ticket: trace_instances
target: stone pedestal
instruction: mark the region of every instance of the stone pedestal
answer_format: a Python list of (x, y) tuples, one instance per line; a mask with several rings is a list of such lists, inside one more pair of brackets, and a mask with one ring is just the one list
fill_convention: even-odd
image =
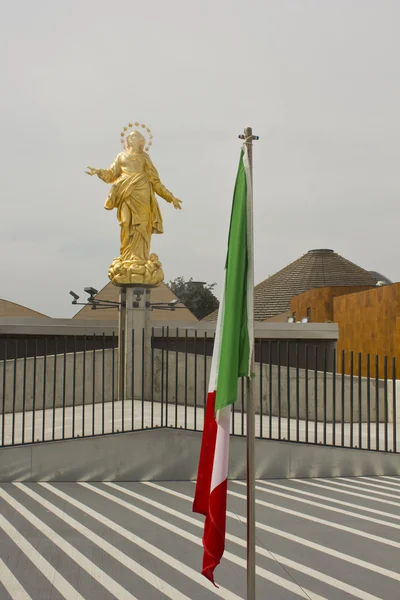
[(140, 399), (151, 399), (151, 355), (150, 290), (148, 286), (121, 286), (120, 293), (119, 350), (119, 399), (123, 400)]

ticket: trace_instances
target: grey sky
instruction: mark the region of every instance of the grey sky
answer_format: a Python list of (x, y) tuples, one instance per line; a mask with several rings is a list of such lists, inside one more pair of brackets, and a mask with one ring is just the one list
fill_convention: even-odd
[(399, 153), (400, 127), (399, 31), (400, 3), (396, 0), (201, 0), (155, 0), (151, 2), (96, 0), (23, 0), (3, 3), (0, 30), (1, 95), (0, 100), (1, 220), (0, 224), (1, 280), (0, 296), (57, 317), (73, 315), (68, 292), (89, 285), (100, 288), (107, 283), (107, 268), (119, 250), (119, 229), (115, 213), (103, 209), (109, 186), (84, 174), (86, 166), (107, 167), (120, 150), (119, 132), (131, 120), (143, 121), (155, 131), (151, 155), (166, 186), (185, 203), (180, 213), (160, 199), (166, 234), (153, 237), (153, 249), (158, 252), (168, 280), (180, 275), (221, 284), (232, 194), (240, 147), (237, 135), (249, 124), (260, 137), (255, 148), (255, 215), (256, 283), (314, 247), (330, 247), (363, 267), (379, 271), (393, 280), (400, 280), (398, 232), (400, 184)]

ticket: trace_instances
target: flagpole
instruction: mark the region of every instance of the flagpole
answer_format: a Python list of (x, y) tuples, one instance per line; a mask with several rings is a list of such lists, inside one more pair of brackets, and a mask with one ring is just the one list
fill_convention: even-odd
[[(254, 394), (254, 376), (247, 377), (246, 385), (247, 411), (247, 433), (246, 440), (247, 462), (247, 600), (256, 600), (256, 555), (255, 548), (256, 544), (255, 527), (255, 417)], [(247, 203), (248, 243), (248, 263), (251, 270), (250, 274), (252, 289), (254, 289), (254, 245), (253, 222), (253, 202), (251, 193)], [(247, 148), (248, 159), (251, 177), (251, 190), (253, 185), (253, 140), (259, 137), (253, 136), (252, 127), (247, 127), (244, 131), (244, 142)], [(254, 374), (254, 350), (250, 358), (250, 374)], [(251, 306), (252, 314), (247, 317), (254, 321), (254, 307)]]

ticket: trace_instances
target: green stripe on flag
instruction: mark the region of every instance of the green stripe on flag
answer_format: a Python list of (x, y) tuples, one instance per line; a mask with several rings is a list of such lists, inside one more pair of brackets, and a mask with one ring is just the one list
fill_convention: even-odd
[(237, 400), (238, 377), (248, 375), (250, 347), (248, 332), (247, 293), (247, 274), (248, 264), (247, 241), (247, 184), (242, 151), (235, 185), (230, 225), (225, 273), (224, 309), (222, 330), (215, 411), (219, 410)]

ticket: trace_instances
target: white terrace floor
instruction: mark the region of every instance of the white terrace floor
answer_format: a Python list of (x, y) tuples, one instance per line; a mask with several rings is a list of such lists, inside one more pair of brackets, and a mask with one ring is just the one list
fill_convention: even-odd
[[(3, 422), (0, 415), (0, 445), (5, 445), (54, 440), (66, 438), (88, 436), (121, 431), (127, 431), (165, 426), (201, 431), (203, 427), (204, 413), (203, 407), (199, 408), (187, 407), (186, 412), (184, 405), (165, 404), (137, 401), (117, 401), (103, 404), (86, 405), (84, 413), (81, 406), (52, 409), (32, 411), (24, 413), (15, 413), (15, 420), (12, 414), (6, 414)], [(323, 424), (290, 419), (256, 415), (256, 433), (258, 437), (306, 442), (308, 428), (308, 442), (342, 445), (342, 426), (341, 422)], [(361, 424), (361, 441), (358, 423), (354, 423), (352, 429), (350, 424), (346, 423), (343, 429), (344, 446), (376, 449), (379, 440), (379, 450), (385, 450), (385, 441), (387, 437), (387, 451), (393, 451), (394, 428), (392, 424), (379, 423)], [(231, 430), (236, 435), (246, 434), (246, 416), (239, 412), (235, 412)], [(400, 450), (400, 424), (396, 428), (396, 451)], [(368, 447), (368, 429), (371, 444)], [(31, 431), (34, 419), (34, 432)]]
[[(194, 484), (190, 482), (149, 483), (66, 483), (0, 484), (0, 600), (199, 600), (241, 600), (246, 598), (246, 488), (242, 482), (229, 482), (226, 552), (216, 572), (217, 590), (201, 574), (203, 518), (191, 512)], [(397, 600), (400, 596), (400, 477), (365, 478), (258, 481), (256, 487), (256, 524), (257, 600), (352, 600)]]

